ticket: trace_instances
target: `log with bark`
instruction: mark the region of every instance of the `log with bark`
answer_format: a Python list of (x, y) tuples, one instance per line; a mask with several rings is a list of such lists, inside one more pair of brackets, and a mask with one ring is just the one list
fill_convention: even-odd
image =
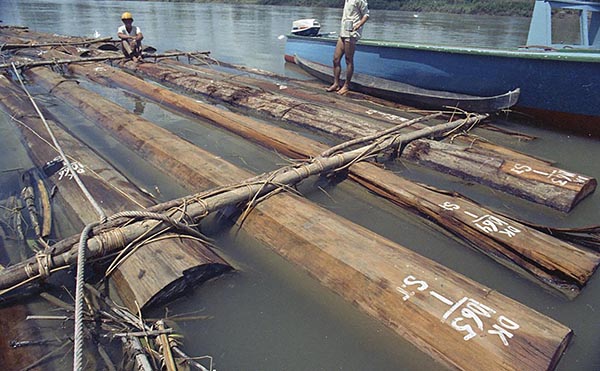
[[(517, 271), (535, 279), (540, 283), (557, 290), (571, 299), (576, 296), (595, 271), (600, 261), (598, 254), (565, 242), (484, 208), (463, 196), (435, 190), (404, 179), (373, 165), (361, 163), (348, 168), (350, 176), (374, 192), (417, 214), (435, 222), (441, 227), (459, 236), (481, 251)], [(110, 67), (97, 65), (85, 66), (70, 66), (71, 71), (110, 86), (119, 86), (137, 94), (144, 96), (179, 112), (210, 121), (245, 138), (293, 158), (313, 158), (328, 149), (323, 145), (293, 132), (257, 121), (238, 114), (222, 110), (152, 84)]]
[[(449, 367), (477, 370), (484, 367), (498, 369), (530, 368), (535, 369), (553, 369), (571, 336), (571, 331), (557, 322), (510, 299), (374, 233), (298, 197), (287, 193), (279, 193), (257, 204), (241, 225), (243, 229), (288, 259), (302, 266), (314, 277), (348, 300), (382, 321), (398, 333)], [(177, 176), (177, 180), (191, 189), (208, 189), (214, 186), (230, 185), (246, 178), (252, 178), (250, 174), (142, 119), (115, 115), (113, 104), (96, 97), (87, 99), (74, 83), (54, 84), (51, 79), (43, 83), (53, 86), (52, 93), (72, 101), (81, 100), (78, 108), (108, 130), (125, 145), (144, 156), (151, 163)], [(267, 191), (285, 179), (275, 178), (236, 188), (229, 203), (253, 199), (256, 191)], [(196, 195), (185, 200), (188, 213), (202, 214), (211, 203), (209, 198)], [(323, 160), (282, 173), (282, 177), (296, 177), (300, 174), (323, 171)], [(332, 169), (342, 165), (341, 155), (330, 157)], [(30, 76), (38, 75), (36, 81), (46, 80), (41, 69), (33, 69)], [(140, 222), (121, 228), (125, 236)], [(96, 240), (90, 240), (89, 249), (99, 248)], [(55, 262), (73, 256), (68, 253)], [(218, 208), (221, 201), (215, 200), (213, 206)]]
[[(523, 158), (516, 160), (492, 154), (476, 153), (470, 148), (446, 143), (430, 143), (426, 138), (410, 144), (406, 152), (419, 154), (403, 157), (439, 171), (479, 182), (498, 190), (566, 212), (570, 211), (580, 200), (595, 190), (597, 183), (593, 178), (547, 165), (542, 168), (537, 159), (527, 160)], [(230, 80), (217, 80), (189, 72), (184, 72), (163, 64), (144, 63), (140, 64), (127, 63), (123, 66), (135, 72), (170, 86), (224, 102), (244, 111), (320, 130), (344, 140), (372, 134), (382, 128), (380, 124), (367, 120), (357, 120), (351, 116), (322, 106), (317, 106), (309, 102), (269, 93), (260, 89), (239, 85)], [(539, 170), (540, 176), (530, 176)]]
[[(359, 99), (348, 99), (324, 92), (322, 83), (315, 84), (309, 80), (299, 80), (252, 68), (228, 64), (220, 61), (216, 61), (208, 56), (199, 56), (191, 59), (192, 63), (201, 63), (190, 65), (171, 59), (165, 59), (161, 63), (171, 66), (179, 70), (210, 77), (219, 80), (228, 80), (248, 86), (258, 88), (271, 93), (280, 94), (296, 99), (313, 103), (314, 105), (327, 107), (337, 110), (347, 111), (364, 119), (375, 119), (391, 125), (395, 125), (408, 119), (431, 113), (431, 111), (412, 110), (413, 112), (407, 112), (397, 108), (382, 110), (378, 105), (366, 104), (363, 100), (373, 98), (357, 92)], [(502, 147), (476, 137), (472, 138), (469, 133), (465, 132), (452, 138), (452, 143), (468, 146), (471, 152), (488, 154), (492, 153), (517, 160), (525, 160), (530, 163), (539, 160), (540, 164), (549, 165), (546, 160), (533, 158), (532, 156), (520, 153), (506, 147)], [(211, 66), (215, 64), (227, 66), (243, 73), (224, 72)], [(487, 123), (483, 123), (477, 127), (498, 131), (502, 128), (492, 127)], [(508, 133), (517, 136), (521, 140), (532, 140), (533, 138), (520, 133)], [(421, 123), (412, 127), (418, 129), (422, 128)], [(391, 103), (386, 101), (380, 101), (380, 104)]]

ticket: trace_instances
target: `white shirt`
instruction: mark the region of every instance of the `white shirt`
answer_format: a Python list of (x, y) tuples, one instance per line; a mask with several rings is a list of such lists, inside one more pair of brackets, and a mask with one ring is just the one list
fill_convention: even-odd
[(343, 11), (341, 28), (340, 35), (341, 37), (345, 37), (360, 38), (361, 36), (362, 27), (354, 32), (347, 30), (345, 26), (344, 27), (346, 21), (351, 21), (353, 25), (356, 25), (365, 15), (369, 15), (368, 5), (367, 0), (345, 0), (345, 3)]
[(121, 33), (125, 34), (129, 36), (137, 36), (137, 34), (141, 33), (141, 29), (140, 28), (136, 26), (132, 26), (131, 32), (128, 32), (125, 25), (121, 25), (118, 29), (117, 33)]

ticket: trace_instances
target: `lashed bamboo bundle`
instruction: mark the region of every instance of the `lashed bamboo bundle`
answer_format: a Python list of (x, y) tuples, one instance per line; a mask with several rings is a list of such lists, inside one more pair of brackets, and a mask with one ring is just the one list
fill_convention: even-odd
[(88, 45), (110, 41), (113, 38), (109, 37), (105, 37), (103, 38), (98, 38), (90, 39), (79, 41), (51, 42), (44, 42), (14, 43), (6, 43), (1, 45), (1, 50), (10, 50), (30, 48), (37, 48), (59, 46), (77, 46)]

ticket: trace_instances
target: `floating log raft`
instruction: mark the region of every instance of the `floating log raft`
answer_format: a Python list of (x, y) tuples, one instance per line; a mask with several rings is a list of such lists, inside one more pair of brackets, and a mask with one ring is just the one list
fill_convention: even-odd
[[(421, 151), (418, 156), (406, 156), (406, 158), (439, 171), (470, 180), (474, 180), (507, 193), (566, 212), (570, 211), (578, 202), (594, 191), (597, 184), (596, 180), (590, 177), (556, 168), (532, 158), (497, 148), (492, 148), (497, 152), (504, 152), (509, 158), (503, 157), (469, 147), (438, 143), (429, 147), (435, 152), (440, 148), (444, 150), (430, 155), (430, 151)], [(206, 95), (246, 109), (259, 107), (259, 111), (272, 117), (315, 128), (345, 138), (367, 135), (380, 129), (379, 125), (367, 125), (369, 121), (362, 121), (357, 125), (356, 118), (346, 117), (339, 112), (332, 112), (322, 107), (316, 107), (307, 101), (298, 101), (298, 95), (293, 99), (281, 97), (247, 86), (241, 86), (231, 81), (215, 81), (213, 77), (195, 72), (181, 72), (182, 68), (190, 69), (172, 60), (163, 63), (177, 68), (165, 68), (147, 64), (137, 65), (137, 69), (153, 78), (187, 89), (192, 92)], [(409, 146), (407, 153), (417, 145), (420, 141)], [(427, 143), (417, 148), (427, 147)], [(288, 93), (294, 89), (285, 89)]]
[[(593, 178), (549, 166), (544, 169), (539, 169), (537, 160), (516, 162), (488, 154), (475, 157), (469, 148), (440, 142), (431, 145), (428, 140), (423, 139), (410, 144), (407, 149), (408, 153), (413, 153), (421, 148), (430, 148), (430, 152), (420, 150), (419, 157), (411, 156), (403, 157), (444, 172), (471, 180), (474, 179), (496, 189), (566, 212), (570, 211), (585, 196), (594, 191), (597, 183)], [(240, 86), (230, 81), (218, 81), (189, 72), (184, 72), (162, 64), (141, 63), (143, 64), (124, 64), (131, 70), (166, 84), (180, 88), (194, 94), (201, 94), (210, 98), (220, 100), (246, 111), (253, 111), (268, 117), (318, 129), (341, 138), (348, 139), (370, 135), (381, 129), (380, 125), (364, 121), (357, 122), (357, 120), (324, 107), (293, 99), (275, 95), (247, 86)], [(533, 170), (539, 170), (542, 176), (534, 177), (530, 175)], [(529, 172), (518, 170), (526, 168), (533, 169)], [(446, 164), (442, 169), (441, 163)]]
[[(196, 240), (180, 238), (176, 235), (167, 236), (165, 241), (142, 243), (140, 252), (131, 255), (116, 269), (112, 277), (121, 298), (131, 311), (137, 312), (137, 306), (145, 308), (157, 303), (166, 301), (182, 293), (189, 287), (231, 269), (229, 265), (208, 247)], [(72, 156), (72, 165), (92, 195), (96, 198), (102, 200), (102, 206), (105, 211), (112, 214), (128, 210), (144, 210), (155, 203), (92, 151), (67, 133), (54, 121), (48, 119), (48, 124), (64, 150)], [(0, 104), (20, 123), (18, 126), (28, 147), (34, 162), (40, 167), (51, 161), (57, 161), (58, 152), (51, 144), (51, 139), (41, 120), (37, 115), (30, 102), (19, 98), (20, 94), (5, 76), (0, 75), (0, 95), (2, 99)], [(72, 179), (66, 167), (61, 163), (54, 174), (50, 174), (47, 181), (58, 187), (56, 198), (68, 210), (70, 215), (77, 218), (77, 223), (81, 226), (99, 219), (83, 193)], [(119, 233), (114, 233), (111, 238), (106, 238), (105, 243), (109, 245), (119, 240)]]
[[(302, 266), (318, 280), (381, 321), (432, 356), (450, 367), (476, 370), (484, 367), (498, 369), (553, 369), (572, 335), (570, 330), (553, 320), (374, 233), (293, 195), (280, 193), (258, 204), (240, 227), (288, 259)], [(42, 78), (47, 72), (39, 68), (30, 70), (30, 75), (48, 87), (53, 86), (52, 93), (72, 101), (81, 100), (79, 107), (85, 114), (109, 130), (123, 143), (144, 156), (149, 162), (172, 173), (178, 173), (177, 180), (191, 189), (202, 189), (231, 184), (250, 177), (250, 174), (142, 119), (115, 115), (114, 105), (97, 97), (84, 98), (84, 91), (77, 88), (75, 83), (64, 82), (58, 85), (51, 79)], [(463, 315), (468, 311), (478, 316), (482, 326)]]
[[(577, 295), (596, 270), (600, 261), (600, 255), (567, 243), (488, 210), (461, 196), (431, 189), (406, 180), (376, 166), (359, 162), (348, 169), (350, 176), (371, 190), (399, 205), (437, 222), (439, 226), (457, 235), (498, 261), (530, 276), (571, 298)], [(73, 65), (69, 68), (75, 73), (109, 86), (119, 86), (184, 113), (206, 119), (243, 137), (294, 158), (313, 158), (327, 150), (325, 146), (293, 132), (256, 121), (241, 115), (222, 110), (133, 77), (126, 73), (107, 66), (93, 65), (87, 66)], [(135, 118), (125, 113), (119, 113), (123, 117)]]

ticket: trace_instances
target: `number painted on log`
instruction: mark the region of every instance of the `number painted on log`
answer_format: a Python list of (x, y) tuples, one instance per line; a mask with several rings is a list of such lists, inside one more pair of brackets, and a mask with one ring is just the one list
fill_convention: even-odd
[(584, 184), (590, 180), (590, 178), (577, 174), (573, 173), (560, 169), (543, 170), (537, 169), (532, 168), (531, 166), (517, 163), (514, 163), (510, 171), (516, 174), (520, 175), (530, 172), (548, 179), (552, 183), (562, 187), (566, 186), (570, 184), (575, 184), (579, 185)]
[[(471, 223), (486, 234), (493, 234), (495, 233), (502, 234), (508, 237), (513, 237), (522, 231), (518, 228), (508, 223), (508, 222), (493, 214), (487, 214), (480, 216), (468, 210), (463, 210), (464, 215), (466, 215), (472, 218)], [(461, 206), (449, 201), (437, 205), (445, 211), (454, 212), (460, 210)]]
[[(73, 178), (73, 174), (69, 170), (67, 166), (63, 166), (58, 172), (58, 180), (62, 180), (63, 178), (67, 178), (70, 180), (74, 179)], [(81, 174), (85, 173), (85, 166), (79, 162), (77, 161), (73, 161), (71, 162), (70, 162), (72, 169), (79, 174)], [(57, 157), (56, 159), (60, 160), (60, 157)]]
[[(448, 323), (453, 329), (463, 334), (463, 340), (468, 341), (478, 336), (494, 335), (498, 337), (501, 343), (505, 346), (509, 346), (509, 340), (514, 337), (514, 332), (520, 328), (519, 324), (503, 315), (499, 315), (496, 310), (474, 299), (467, 297), (463, 297), (459, 300), (455, 301), (433, 290), (426, 291), (431, 287), (426, 281), (417, 279), (414, 275), (409, 275), (404, 278), (401, 286), (396, 287), (396, 291), (402, 294), (402, 300), (406, 301), (412, 298), (417, 294), (423, 294), (430, 293), (426, 297), (435, 299), (449, 308), (441, 314), (440, 321), (444, 323)], [(409, 286), (415, 286), (416, 291), (409, 290)]]

